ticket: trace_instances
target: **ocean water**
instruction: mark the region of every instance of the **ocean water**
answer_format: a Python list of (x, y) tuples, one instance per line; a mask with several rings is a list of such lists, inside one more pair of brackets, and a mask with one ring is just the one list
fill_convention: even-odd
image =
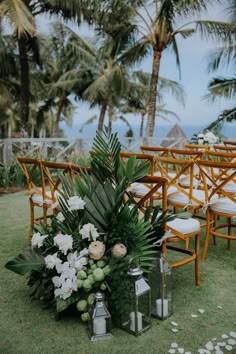
[[(91, 124), (85, 127), (81, 133), (80, 130), (81, 125), (77, 124), (74, 124), (73, 127), (67, 127), (64, 123), (60, 126), (64, 131), (64, 136), (68, 138), (77, 138), (92, 139), (96, 134), (97, 124)], [(180, 127), (185, 135), (189, 139), (195, 134), (201, 133), (206, 126), (198, 125), (183, 125), (179, 124)], [(174, 126), (176, 124), (170, 125), (159, 125), (157, 124), (155, 128), (154, 134), (154, 138), (157, 138), (161, 140), (166, 137), (166, 136)], [(230, 124), (225, 124), (222, 130), (221, 129), (221, 134), (225, 137), (229, 139), (236, 140), (236, 123), (232, 123)], [(112, 129), (114, 133), (116, 132), (119, 138), (124, 138), (128, 130), (127, 125), (118, 123), (114, 123)], [(139, 125), (132, 125), (133, 134), (135, 139), (139, 137)]]

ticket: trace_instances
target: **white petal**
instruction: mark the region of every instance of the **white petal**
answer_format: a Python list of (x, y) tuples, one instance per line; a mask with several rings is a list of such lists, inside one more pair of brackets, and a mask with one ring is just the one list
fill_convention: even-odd
[(171, 321), (171, 325), (176, 326), (178, 326), (178, 323), (174, 321)]
[(198, 309), (198, 312), (202, 314), (206, 311), (203, 309)]
[(236, 343), (236, 341), (233, 339), (229, 339), (228, 342), (229, 345), (235, 345)]
[(174, 342), (171, 344), (171, 348), (178, 348), (178, 344)]
[(233, 331), (229, 333), (230, 336), (234, 338), (236, 338), (236, 332), (233, 332)]
[(232, 351), (233, 347), (229, 345), (226, 345), (225, 348), (227, 351)]
[(178, 332), (178, 329), (174, 328), (172, 328), (171, 331), (175, 333)]
[(197, 318), (199, 316), (195, 314), (191, 314), (192, 319), (193, 318)]

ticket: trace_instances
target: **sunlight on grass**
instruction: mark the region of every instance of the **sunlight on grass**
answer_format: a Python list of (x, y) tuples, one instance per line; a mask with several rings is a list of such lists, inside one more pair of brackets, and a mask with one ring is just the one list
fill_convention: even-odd
[[(60, 321), (55, 320), (55, 313), (51, 310), (43, 310), (38, 303), (29, 300), (29, 290), (26, 279), (4, 268), (4, 264), (23, 250), (27, 244), (29, 220), (29, 207), (25, 191), (0, 197), (1, 232), (0, 245), (1, 272), (0, 279), (1, 290), (0, 295), (1, 312), (0, 321), (0, 353), (9, 354), (34, 354), (38, 353), (49, 354), (57, 353), (74, 354), (92, 354), (98, 353), (147, 354), (151, 353), (164, 354), (168, 353), (172, 343), (176, 343), (187, 352), (197, 354), (199, 348), (203, 348), (213, 338), (217, 338), (216, 342), (223, 342), (222, 335), (227, 335), (231, 332), (236, 332), (236, 308), (235, 304), (236, 288), (236, 242), (232, 242), (232, 249), (228, 252), (225, 240), (218, 240), (217, 246), (210, 245), (206, 261), (201, 261), (201, 287), (195, 287), (194, 270), (194, 263), (173, 270), (173, 278), (174, 282), (173, 293), (174, 314), (170, 318), (162, 322), (153, 318), (151, 329), (137, 338), (119, 329), (113, 329), (113, 339), (109, 341), (90, 343), (86, 326), (80, 322), (78, 312), (69, 311), (63, 315)], [(171, 332), (173, 328), (179, 329), (176, 333)], [(230, 353), (236, 353), (235, 345)], [(199, 313), (198, 309), (204, 309), (203, 313)], [(178, 326), (172, 325), (173, 320)], [(192, 313), (198, 317), (191, 317)]]

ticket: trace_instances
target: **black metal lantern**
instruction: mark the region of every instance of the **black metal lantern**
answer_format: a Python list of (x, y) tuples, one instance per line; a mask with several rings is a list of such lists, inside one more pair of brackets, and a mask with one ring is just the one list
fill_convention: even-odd
[(143, 276), (143, 271), (138, 267), (136, 268), (131, 268), (128, 273), (130, 282), (130, 287), (127, 288), (128, 299), (122, 312), (122, 328), (136, 336), (142, 334), (142, 332), (150, 328), (151, 322), (151, 298), (150, 287), (146, 281)]
[(158, 252), (154, 262), (152, 270), (149, 275), (149, 279), (151, 290), (151, 312), (152, 316), (156, 317), (163, 320), (170, 316), (173, 312), (172, 299), (172, 274), (171, 269), (165, 257), (162, 252)]
[(90, 326), (91, 337), (91, 341), (103, 340), (110, 339), (112, 338), (111, 329), (111, 317), (109, 312), (105, 305), (104, 300), (104, 294), (98, 291), (95, 295), (95, 304), (92, 312)]

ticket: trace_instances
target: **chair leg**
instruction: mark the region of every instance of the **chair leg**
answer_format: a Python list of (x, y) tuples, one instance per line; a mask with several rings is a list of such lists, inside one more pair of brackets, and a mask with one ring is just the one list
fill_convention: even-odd
[(212, 222), (210, 213), (208, 210), (207, 212), (206, 219), (207, 217), (206, 226), (206, 232), (204, 245), (202, 257), (202, 260), (205, 260), (208, 249), (209, 241), (210, 231)]
[[(232, 230), (231, 225), (231, 219), (229, 218), (227, 218), (228, 226), (229, 224), (228, 229), (228, 235), (231, 235)], [(228, 239), (227, 242), (227, 249), (229, 250), (231, 249), (232, 239)]]
[(198, 233), (195, 237), (195, 252), (196, 256), (195, 263), (195, 277), (196, 285), (199, 286), (200, 286), (200, 265), (199, 258), (200, 242), (200, 233)]
[(30, 245), (32, 236), (33, 231), (34, 217), (34, 207), (32, 202), (30, 199), (30, 225), (28, 238), (28, 242)]

